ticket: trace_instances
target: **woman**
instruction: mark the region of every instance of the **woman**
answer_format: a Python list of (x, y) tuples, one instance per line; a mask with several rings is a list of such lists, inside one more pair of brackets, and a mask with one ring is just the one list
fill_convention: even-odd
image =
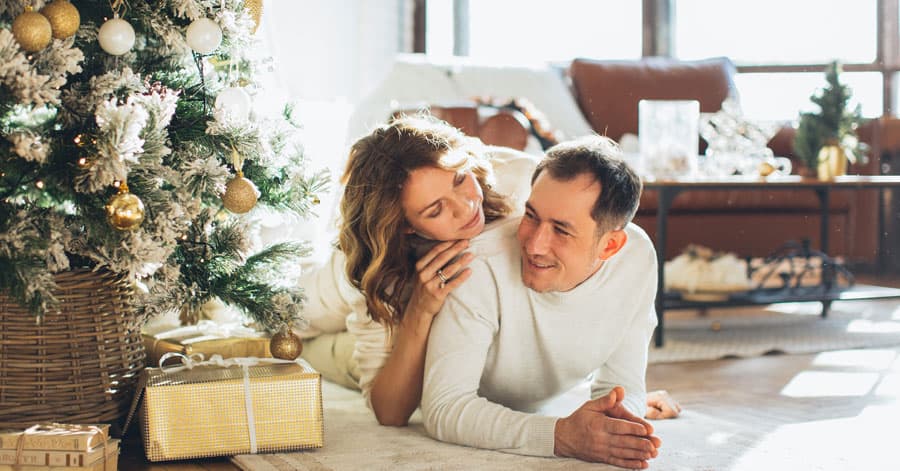
[[(449, 293), (469, 277), (468, 265), (476, 255), (465, 252), (469, 239), (483, 232), (486, 226), (508, 215), (521, 214), (530, 190), (530, 176), (537, 162), (534, 157), (507, 149), (489, 148), (433, 117), (400, 117), (353, 144), (344, 178), (339, 246), (325, 267), (304, 275), (301, 282), (308, 299), (303, 314), (312, 327), (301, 335), (318, 337), (305, 342), (304, 357), (328, 379), (362, 390), (380, 423), (387, 425), (405, 425), (420, 401), (426, 345), (432, 321)], [(656, 416), (676, 416), (679, 409), (664, 392), (649, 393), (648, 400)]]

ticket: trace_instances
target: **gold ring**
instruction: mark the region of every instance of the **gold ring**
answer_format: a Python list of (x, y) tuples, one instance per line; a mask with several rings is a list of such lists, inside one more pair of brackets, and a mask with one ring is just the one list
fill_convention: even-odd
[(440, 278), (441, 282), (442, 285), (446, 284), (449, 280), (448, 279), (443, 273), (441, 269), (438, 269), (436, 272), (437, 276)]

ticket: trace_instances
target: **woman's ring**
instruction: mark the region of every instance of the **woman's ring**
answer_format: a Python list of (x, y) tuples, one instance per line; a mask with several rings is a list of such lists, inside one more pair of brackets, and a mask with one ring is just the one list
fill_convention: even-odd
[(448, 279), (443, 273), (441, 269), (438, 269), (436, 272), (437, 276), (440, 278), (441, 282), (441, 286), (443, 286), (449, 281)]

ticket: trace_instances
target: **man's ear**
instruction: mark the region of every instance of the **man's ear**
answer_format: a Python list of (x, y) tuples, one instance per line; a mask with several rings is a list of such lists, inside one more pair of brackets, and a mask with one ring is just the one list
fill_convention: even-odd
[(622, 249), (627, 241), (627, 235), (624, 229), (618, 229), (609, 231), (600, 238), (599, 245), (600, 251), (598, 256), (600, 260), (608, 260), (620, 250)]

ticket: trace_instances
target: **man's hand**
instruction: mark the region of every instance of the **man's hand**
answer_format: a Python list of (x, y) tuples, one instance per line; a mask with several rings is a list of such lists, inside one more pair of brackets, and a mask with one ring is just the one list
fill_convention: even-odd
[(658, 437), (652, 435), (653, 427), (643, 419), (634, 415), (624, 408), (621, 403), (625, 395), (623, 387), (616, 387), (607, 395), (587, 402), (571, 415), (557, 421), (555, 432), (555, 446), (554, 453), (558, 456), (572, 457), (586, 461), (602, 462), (629, 469), (644, 469), (649, 466), (648, 460), (657, 456), (661, 441)]
[(647, 408), (645, 416), (646, 418), (655, 420), (673, 418), (678, 417), (681, 411), (681, 407), (675, 399), (671, 397), (667, 391), (663, 390), (658, 390), (647, 393)]

